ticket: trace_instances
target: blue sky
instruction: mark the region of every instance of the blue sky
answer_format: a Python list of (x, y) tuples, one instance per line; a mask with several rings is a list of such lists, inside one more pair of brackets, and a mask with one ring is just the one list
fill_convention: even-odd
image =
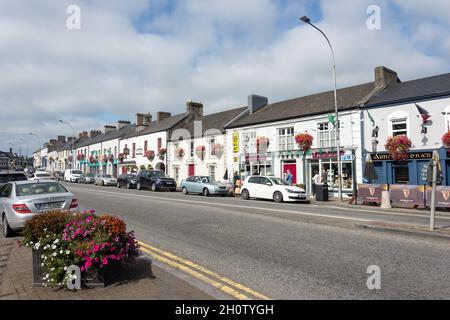
[[(99, 129), (118, 120), (133, 120), (136, 112), (170, 111), (174, 114), (185, 112), (185, 102), (191, 99), (203, 102), (205, 114), (245, 105), (247, 96), (253, 93), (265, 95), (273, 102), (331, 89), (330, 53), (327, 45), (319, 33), (297, 19), (304, 14), (327, 33), (335, 49), (338, 75), (338, 88), (373, 81), (373, 69), (380, 64), (397, 71), (402, 81), (450, 72), (450, 1), (424, 0), (325, 0), (319, 1), (303, 0), (168, 0), (103, 1), (99, 0), (41, 0), (36, 2), (0, 0), (0, 149), (9, 149), (9, 143), (26, 148), (23, 138), (37, 148), (37, 139), (28, 135), (30, 131), (39, 134), (43, 141), (58, 135), (70, 135), (70, 128), (58, 123), (59, 119), (70, 122), (77, 131)], [(80, 5), (81, 13), (81, 30), (66, 30), (67, 7), (72, 4)], [(374, 4), (381, 8), (381, 30), (369, 30), (366, 25), (368, 6)]]

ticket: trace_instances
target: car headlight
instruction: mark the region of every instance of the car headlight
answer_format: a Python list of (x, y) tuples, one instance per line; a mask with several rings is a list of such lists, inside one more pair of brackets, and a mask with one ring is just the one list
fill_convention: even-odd
[(298, 193), (295, 191), (290, 189), (286, 189), (287, 192), (290, 193)]

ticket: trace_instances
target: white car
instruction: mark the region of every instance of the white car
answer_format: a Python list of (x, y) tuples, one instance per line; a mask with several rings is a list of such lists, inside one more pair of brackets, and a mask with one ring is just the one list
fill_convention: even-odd
[(245, 180), (241, 189), (241, 195), (244, 200), (249, 200), (250, 198), (265, 199), (271, 199), (278, 203), (285, 201), (285, 202), (306, 201), (307, 198), (305, 190), (299, 187), (290, 185), (289, 183), (282, 179), (270, 176), (248, 176)]
[(32, 175), (29, 179), (30, 180), (52, 180), (52, 176), (49, 173), (41, 171), (38, 171), (33, 174)]
[(66, 169), (64, 175), (64, 181), (69, 182), (78, 182), (82, 173), (80, 170), (68, 169)]

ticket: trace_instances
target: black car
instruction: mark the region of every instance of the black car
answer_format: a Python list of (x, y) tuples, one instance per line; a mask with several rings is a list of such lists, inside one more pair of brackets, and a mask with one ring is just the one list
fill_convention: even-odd
[(9, 182), (14, 181), (24, 181), (28, 180), (27, 176), (24, 173), (20, 172), (4, 172), (0, 173), (0, 187)]
[(156, 170), (142, 170), (137, 174), (136, 181), (136, 188), (139, 190), (149, 188), (153, 191), (158, 191), (165, 190), (176, 191), (176, 186), (177, 188), (176, 182), (174, 179), (167, 177), (164, 171)]
[(138, 177), (134, 174), (122, 174), (124, 175), (120, 175), (117, 179), (117, 188), (126, 187), (127, 189), (136, 188), (136, 177)]

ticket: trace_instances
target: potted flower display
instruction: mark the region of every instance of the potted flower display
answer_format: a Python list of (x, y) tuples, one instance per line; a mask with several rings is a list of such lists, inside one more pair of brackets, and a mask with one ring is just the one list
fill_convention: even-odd
[(442, 141), (444, 145), (446, 148), (450, 148), (450, 131), (449, 131), (442, 136)]
[(35, 282), (47, 285), (64, 286), (68, 279), (67, 269), (73, 265), (79, 266), (82, 273), (82, 281), (83, 285), (92, 284), (89, 279), (98, 284), (107, 285), (111, 282), (110, 276), (119, 272), (121, 264), (131, 262), (139, 255), (139, 246), (132, 232), (126, 232), (126, 224), (118, 218), (107, 215), (98, 216), (92, 211), (79, 214), (72, 214), (55, 211), (34, 216), (26, 224), (24, 230), (24, 238), (21, 245), (32, 248), (33, 254), (33, 267)]
[(164, 148), (160, 148), (159, 151), (158, 156), (160, 160), (163, 160), (167, 152), (168, 151)]
[(148, 150), (145, 152), (145, 156), (149, 161), (153, 161), (155, 157), (155, 152), (152, 150)]
[(306, 152), (310, 150), (313, 142), (313, 136), (308, 133), (300, 133), (295, 136), (295, 141), (299, 148), (302, 152)]
[(204, 159), (206, 150), (205, 146), (201, 145), (195, 148), (195, 152), (198, 158), (202, 160)]
[(77, 160), (79, 161), (83, 161), (85, 159), (85, 155), (80, 153), (80, 154), (77, 155)]
[(180, 147), (178, 147), (177, 149), (176, 147), (175, 153), (178, 158), (182, 158), (184, 155), (184, 149)]
[(108, 159), (110, 163), (113, 163), (114, 161), (114, 155), (113, 154), (109, 154), (109, 155)]
[(393, 160), (398, 161), (404, 161), (408, 159), (408, 152), (410, 149), (412, 144), (410, 139), (405, 135), (397, 135), (399, 136), (389, 137), (385, 145), (386, 150), (391, 156)]
[(124, 153), (120, 153), (118, 157), (120, 163), (124, 163), (123, 162), (125, 158), (125, 154)]

